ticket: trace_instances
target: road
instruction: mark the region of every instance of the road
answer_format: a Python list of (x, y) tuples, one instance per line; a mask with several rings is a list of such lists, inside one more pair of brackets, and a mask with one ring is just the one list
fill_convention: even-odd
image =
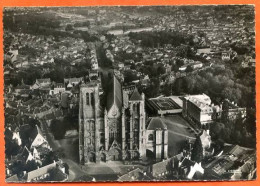
[[(70, 182), (74, 180), (76, 178), (81, 176), (86, 175), (86, 172), (81, 169), (80, 165), (76, 162), (70, 159), (69, 160), (70, 155), (69, 152), (73, 149), (69, 148), (65, 148), (67, 147), (62, 144), (62, 146), (59, 140), (55, 140), (52, 134), (49, 130), (47, 124), (44, 120), (40, 120), (41, 124), (43, 133), (45, 135), (46, 139), (48, 142), (53, 151), (63, 149), (65, 156), (64, 158), (60, 158), (63, 162), (68, 164), (69, 168), (69, 175), (68, 182)], [(67, 150), (64, 150), (65, 149)]]

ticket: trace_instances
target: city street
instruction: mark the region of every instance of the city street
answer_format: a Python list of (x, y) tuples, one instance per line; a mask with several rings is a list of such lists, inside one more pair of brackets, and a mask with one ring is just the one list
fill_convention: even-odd
[[(63, 162), (68, 164), (69, 168), (69, 176), (68, 181), (72, 181), (76, 178), (81, 176), (86, 175), (86, 171), (85, 173), (81, 168), (79, 164), (71, 159), (71, 152), (76, 152), (71, 149), (71, 144), (69, 147), (69, 145), (67, 146), (68, 143), (65, 143), (63, 142), (67, 140), (65, 139), (61, 140), (62, 142), (62, 146), (59, 140), (55, 140), (53, 136), (49, 130), (46, 122), (41, 120), (42, 129), (45, 136), (53, 151), (59, 150), (61, 149), (65, 156), (63, 157), (65, 158), (60, 158)], [(71, 140), (71, 139), (72, 138), (68, 139)], [(77, 148), (79, 147), (77, 146), (76, 146)]]

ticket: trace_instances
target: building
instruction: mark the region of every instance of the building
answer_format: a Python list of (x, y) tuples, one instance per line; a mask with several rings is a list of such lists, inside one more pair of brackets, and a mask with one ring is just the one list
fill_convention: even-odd
[(47, 141), (44, 136), (41, 130), (38, 126), (39, 125), (36, 125), (31, 134), (30, 139), (30, 149), (33, 149), (35, 147), (44, 146), (42, 147), (50, 148)]
[(64, 83), (67, 89), (70, 89), (75, 86), (79, 84), (83, 81), (83, 80), (82, 76), (81, 78), (69, 78), (65, 79), (67, 78), (64, 79)]
[(36, 79), (36, 81), (31, 87), (31, 89), (50, 89), (51, 82), (50, 78), (45, 78), (47, 79)]
[(150, 114), (154, 115), (158, 115), (175, 114), (182, 113), (182, 107), (183, 101), (177, 96), (171, 96), (169, 97), (163, 97), (155, 98), (151, 98), (146, 102), (147, 110), (149, 110)]
[(210, 54), (211, 52), (211, 48), (210, 47), (207, 47), (203, 48), (198, 48), (197, 51), (198, 54)]
[(183, 113), (182, 111), (183, 116), (187, 118), (194, 123), (201, 125), (207, 124), (212, 122), (213, 118), (215, 112), (219, 112), (219, 107), (212, 104), (211, 101), (210, 97), (204, 94), (200, 94), (202, 95), (192, 95), (184, 97), (183, 102)]
[(222, 60), (225, 61), (229, 61), (231, 57), (230, 52), (222, 52)]
[(54, 160), (54, 162), (48, 165), (39, 168), (29, 172), (25, 174), (24, 178), (23, 179), (27, 182), (33, 182), (46, 180), (49, 176), (50, 174), (50, 170), (56, 168), (56, 167), (64, 174), (65, 180), (67, 179), (67, 175), (65, 173), (65, 169), (61, 162), (55, 162)]
[(146, 149), (147, 157), (152, 157), (153, 159), (155, 158), (156, 160), (167, 159), (168, 157), (168, 132), (167, 127), (160, 118), (156, 117), (150, 120), (146, 131), (147, 139), (148, 139), (146, 142)]
[(222, 105), (222, 119), (225, 121), (233, 121), (239, 118), (243, 119), (244, 118), (245, 118), (247, 114), (246, 113), (246, 108), (242, 108), (238, 106), (233, 102), (232, 102), (227, 99), (225, 99)]
[(148, 176), (145, 174), (147, 173), (138, 168), (135, 169), (121, 176), (116, 180), (120, 182), (129, 181), (151, 181), (152, 179)]
[(63, 83), (57, 83), (54, 87), (53, 94), (58, 94), (64, 92), (65, 92), (65, 87)]
[(205, 165), (205, 173), (207, 178), (216, 179), (221, 179), (234, 180), (249, 179), (253, 179), (255, 178), (256, 166), (256, 154), (255, 149), (252, 149), (243, 147), (236, 145), (230, 145), (226, 144), (223, 149), (219, 155), (218, 154), (214, 160), (209, 163)]
[(124, 91), (118, 79), (113, 75), (112, 79), (109, 82), (105, 91), (103, 91), (104, 87), (94, 81), (82, 85), (80, 89), (79, 116), (79, 147), (80, 161), (82, 164), (103, 162), (110, 161), (130, 160), (139, 159), (146, 156), (146, 139), (147, 141), (146, 131), (145, 94), (140, 94), (136, 88), (132, 93), (128, 94)]

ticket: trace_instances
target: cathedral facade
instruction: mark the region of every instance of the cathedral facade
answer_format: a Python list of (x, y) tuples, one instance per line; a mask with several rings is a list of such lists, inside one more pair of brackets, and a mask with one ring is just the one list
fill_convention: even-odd
[[(124, 91), (117, 77), (113, 76), (107, 85), (105, 90), (98, 81), (92, 81), (85, 84), (81, 85), (80, 91), (79, 114), (79, 155), (81, 164), (104, 162), (111, 161), (134, 160), (138, 160), (141, 158), (146, 157), (146, 145), (148, 140), (147, 131), (147, 127), (145, 107), (145, 94), (140, 94), (136, 88), (131, 92)], [(167, 153), (162, 148), (162, 158), (167, 158)], [(160, 153), (155, 149), (157, 157), (161, 158)], [(163, 144), (156, 144), (163, 146), (168, 145), (163, 142)]]

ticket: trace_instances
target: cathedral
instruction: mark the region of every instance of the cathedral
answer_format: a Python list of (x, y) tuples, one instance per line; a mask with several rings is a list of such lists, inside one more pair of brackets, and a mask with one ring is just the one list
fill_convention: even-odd
[(124, 90), (120, 82), (114, 74), (102, 87), (100, 79), (95, 80), (82, 84), (80, 88), (79, 115), (79, 149), (80, 163), (83, 164), (104, 162), (111, 161), (134, 160), (138, 160), (146, 157), (147, 153), (159, 160), (167, 158), (168, 142), (168, 134), (167, 127), (159, 121), (151, 119), (150, 124), (147, 120), (145, 109), (145, 94), (140, 94), (136, 88), (131, 91)]

